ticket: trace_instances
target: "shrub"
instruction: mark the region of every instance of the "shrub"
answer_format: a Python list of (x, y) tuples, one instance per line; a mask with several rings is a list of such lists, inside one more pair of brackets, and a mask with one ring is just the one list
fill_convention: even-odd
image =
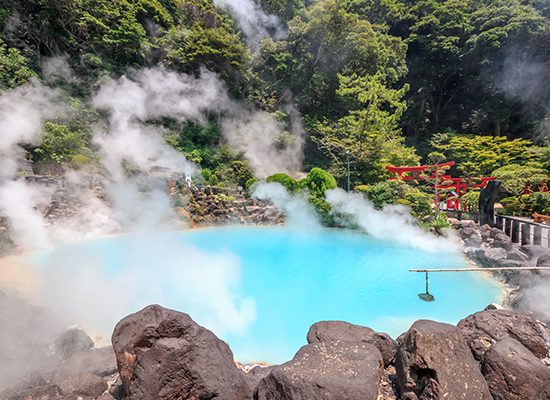
[(381, 182), (371, 185), (363, 185), (355, 187), (355, 190), (364, 194), (373, 204), (376, 209), (381, 209), (386, 204), (396, 204), (400, 198), (402, 198), (405, 194), (405, 186), (397, 181), (390, 181), (388, 182)]
[(306, 178), (302, 179), (298, 183), (301, 188), (307, 188), (318, 196), (324, 197), (325, 191), (329, 189), (333, 189), (337, 187), (337, 183), (335, 178), (327, 172), (319, 168), (313, 168), (309, 173)]
[(266, 180), (268, 182), (276, 182), (280, 183), (287, 188), (290, 192), (295, 192), (298, 187), (298, 182), (294, 179), (288, 175), (284, 173), (277, 173), (267, 177)]
[(257, 178), (251, 178), (253, 179), (249, 179), (246, 183), (245, 188), (246, 191), (250, 191), (252, 186), (259, 181)]
[(470, 191), (460, 197), (461, 208), (464, 209), (467, 207), (468, 211), (478, 212), (479, 210), (479, 200), (480, 192), (478, 191), (470, 190)]

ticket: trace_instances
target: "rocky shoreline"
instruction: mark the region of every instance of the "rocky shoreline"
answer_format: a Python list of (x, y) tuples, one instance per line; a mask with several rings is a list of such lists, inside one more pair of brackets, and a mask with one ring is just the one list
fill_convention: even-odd
[(56, 399), (111, 400), (190, 399), (250, 400), (287, 399), (443, 400), (474, 399), (541, 400), (550, 398), (550, 343), (547, 326), (531, 317), (491, 306), (460, 321), (456, 326), (425, 320), (416, 321), (409, 330), (396, 339), (368, 328), (339, 321), (322, 321), (312, 325), (307, 335), (307, 342), (289, 362), (266, 367), (255, 366), (246, 372), (239, 368), (228, 345), (208, 330), (195, 323), (189, 315), (153, 304), (122, 319), (115, 327), (112, 337), (112, 347), (96, 349), (83, 331), (74, 329), (67, 331), (57, 341), (49, 371), (34, 371), (21, 383), (4, 391), (1, 398), (9, 400)]

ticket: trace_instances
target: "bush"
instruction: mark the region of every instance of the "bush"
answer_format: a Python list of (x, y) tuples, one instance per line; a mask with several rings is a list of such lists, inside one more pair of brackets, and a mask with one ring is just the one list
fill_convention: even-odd
[[(412, 215), (418, 218), (421, 218), (432, 213), (431, 196), (428, 194), (417, 189), (411, 189), (405, 194), (404, 199), (408, 204), (407, 205), (410, 207)], [(399, 201), (399, 203), (404, 204), (403, 202)]]
[(287, 188), (290, 192), (295, 192), (298, 188), (298, 182), (294, 179), (288, 175), (284, 173), (277, 173), (267, 177), (266, 180), (268, 182), (277, 182), (281, 184)]
[(387, 182), (381, 182), (371, 185), (363, 185), (355, 187), (355, 190), (365, 195), (373, 204), (376, 209), (381, 209), (386, 204), (397, 204), (398, 200), (405, 195), (405, 185), (397, 181), (389, 181)]
[(246, 191), (250, 191), (252, 186), (259, 181), (257, 178), (251, 178), (253, 179), (249, 179), (246, 183), (245, 188)]
[(461, 208), (466, 210), (466, 206), (469, 211), (478, 212), (479, 210), (479, 200), (480, 192), (478, 191), (470, 190), (470, 191), (460, 197)]
[(306, 188), (313, 192), (318, 196), (324, 197), (325, 191), (329, 189), (333, 189), (337, 187), (337, 183), (335, 178), (327, 172), (319, 168), (313, 168), (306, 177), (298, 182), (300, 188)]

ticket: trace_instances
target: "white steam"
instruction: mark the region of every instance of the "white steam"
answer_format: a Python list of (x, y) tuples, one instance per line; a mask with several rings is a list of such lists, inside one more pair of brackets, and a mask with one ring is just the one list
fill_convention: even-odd
[(53, 116), (60, 111), (62, 106), (57, 99), (58, 92), (43, 86), (34, 80), (27, 84), (20, 86), (9, 92), (3, 93), (0, 98), (0, 179), (11, 179), (17, 172), (20, 164), (24, 159), (24, 151), (20, 145), (24, 144), (40, 144), (42, 136), (42, 126), (44, 120)]
[(458, 251), (459, 243), (456, 237), (437, 237), (430, 233), (425, 231), (414, 224), (414, 220), (405, 206), (397, 205), (389, 205), (380, 210), (376, 210), (371, 202), (367, 200), (360, 193), (348, 193), (338, 188), (325, 191), (326, 201), (332, 205), (334, 211), (352, 216), (354, 222), (371, 235), (376, 238), (393, 242), (405, 246), (427, 251)]
[(258, 4), (250, 0), (214, 0), (215, 5), (222, 8), (229, 7), (236, 18), (242, 31), (245, 35), (252, 52), (255, 52), (259, 47), (261, 40), (270, 37), (274, 40), (283, 40), (286, 36), (286, 31), (284, 30), (278, 17), (274, 15), (268, 15), (263, 12)]
[(239, 284), (241, 270), (239, 258), (232, 253), (207, 253), (179, 239), (171, 233), (145, 229), (116, 239), (115, 243), (98, 241), (93, 243), (61, 247), (55, 250), (40, 275), (41, 288), (37, 292), (37, 301), (76, 319), (85, 326), (93, 328), (108, 340), (114, 326), (121, 318), (150, 304), (156, 303), (188, 313), (199, 323), (207, 327), (223, 337), (229, 333), (240, 334), (256, 319), (255, 301), (240, 294)]
[(239, 112), (222, 122), (222, 131), (231, 146), (242, 151), (256, 171), (255, 175), (260, 178), (264, 178), (275, 173), (284, 172), (284, 173), (301, 171), (301, 167), (303, 159), (304, 131), (297, 111), (290, 107), (287, 111), (291, 119), (290, 125), (286, 124), (261, 111)]
[(308, 201), (306, 194), (291, 195), (285, 187), (279, 183), (274, 182), (272, 183), (266, 183), (258, 185), (252, 194), (256, 198), (269, 201), (275, 205), (280, 210), (286, 213), (285, 223), (289, 228), (302, 230), (313, 233), (323, 228), (316, 212)]
[(12, 237), (14, 241), (26, 248), (37, 249), (43, 249), (47, 247), (51, 244), (44, 223), (44, 217), (39, 206), (47, 206), (50, 202), (50, 196), (52, 192), (45, 188), (27, 184), (23, 181), (8, 181), (0, 186), (0, 204), (2, 208), (2, 212), (9, 217)]

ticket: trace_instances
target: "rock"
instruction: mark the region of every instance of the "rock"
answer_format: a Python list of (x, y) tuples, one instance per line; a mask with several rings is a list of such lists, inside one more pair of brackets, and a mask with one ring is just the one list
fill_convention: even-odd
[(271, 217), (275, 217), (278, 215), (278, 211), (276, 207), (272, 206), (266, 206), (264, 209), (263, 215), (266, 217), (270, 218)]
[(255, 198), (251, 197), (250, 197), (246, 199), (248, 205), (251, 206), (259, 206), (260, 201)]
[(506, 309), (501, 305), (496, 303), (492, 303), (488, 305), (484, 310), (502, 310)]
[(241, 400), (252, 399), (252, 391), (246, 381), (242, 371), (237, 368), (234, 362), (232, 353), (227, 344), (216, 337), (213, 333), (197, 324), (186, 314), (164, 308), (158, 305), (151, 305), (136, 313), (123, 318), (115, 327), (112, 337), (113, 346), (117, 359), (119, 373), (125, 390), (131, 400), (146, 400), (163, 398), (184, 399), (209, 399), (226, 400), (237, 399)]
[(99, 396), (108, 389), (108, 385), (102, 378), (90, 373), (85, 373), (83, 374), (79, 374), (73, 375), (64, 381), (59, 385), (59, 389), (66, 399), (73, 398), (75, 399), (80, 397), (84, 400), (94, 398)]
[(485, 377), (494, 400), (539, 400), (550, 399), (550, 370), (545, 365), (517, 340), (507, 337), (492, 345), (485, 354), (482, 367), (482, 372)]
[(514, 249), (509, 250), (507, 256), (507, 260), (512, 260), (526, 262), (524, 261), (529, 261), (529, 257), (524, 253), (515, 247)]
[(484, 353), (492, 344), (501, 340), (506, 337), (510, 337), (519, 341), (535, 355), (540, 358), (545, 357), (550, 349), (548, 334), (543, 325), (531, 317), (507, 310), (485, 310), (471, 315), (460, 321), (457, 325), (471, 349), (474, 356), (478, 360), (482, 360)]
[(494, 237), (493, 246), (495, 248), (501, 248), (507, 251), (511, 250), (513, 246), (512, 243), (511, 238), (509, 237), (505, 234), (498, 234)]
[(481, 248), (476, 253), (477, 258), (488, 267), (494, 267), (499, 266), (499, 264), (505, 260), (507, 255), (506, 251), (502, 248)]
[(378, 396), (378, 390), (383, 371), (383, 361), (380, 353), (375, 346), (367, 343), (355, 342), (334, 341), (332, 342), (309, 344), (301, 348), (292, 360), (279, 366), (275, 366), (266, 377), (261, 380), (258, 387), (257, 400), (275, 399), (304, 400), (329, 399), (340, 400), (376, 400)]
[(550, 267), (550, 253), (545, 253), (547, 254), (542, 254), (542, 255), (538, 257), (536, 264), (537, 267)]
[(75, 354), (83, 352), (90, 349), (94, 347), (94, 344), (92, 340), (83, 330), (77, 329), (67, 329), (62, 335), (56, 342), (56, 352), (61, 355), (64, 360), (65, 360)]
[(475, 227), (464, 227), (460, 232), (460, 237), (464, 240), (466, 240), (472, 236), (477, 235), (481, 235)]
[(465, 399), (490, 400), (491, 396), (487, 385), (467, 345), (458, 328), (451, 325), (425, 320), (419, 320), (414, 323), (407, 333), (397, 350), (396, 361), (397, 378), (402, 400), (417, 400), (421, 399), (440, 400), (452, 400)]
[(117, 369), (116, 358), (113, 350), (111, 346), (106, 346), (98, 349), (94, 348), (84, 352), (76, 354), (69, 358), (58, 367), (54, 374), (58, 379), (69, 376), (76, 373), (91, 373), (98, 376), (103, 377), (116, 373)]
[(494, 227), (492, 229), (491, 227), (490, 236), (491, 238), (495, 238), (498, 234), (505, 234), (505, 232), (498, 228)]
[(480, 248), (483, 242), (483, 238), (481, 234), (477, 233), (465, 239), (465, 246), (469, 247)]
[(312, 325), (309, 330), (307, 337), (308, 343), (328, 342), (337, 340), (346, 341), (370, 343), (376, 346), (382, 355), (384, 362), (384, 366), (388, 366), (393, 361), (397, 347), (397, 342), (391, 338), (388, 334), (376, 332), (370, 328), (352, 324), (342, 321), (322, 321)]
[(531, 259), (535, 259), (539, 257), (540, 255), (548, 253), (550, 251), (548, 248), (538, 245), (524, 245), (519, 248), (520, 252), (521, 251), (525, 254)]
[(210, 185), (208, 185), (204, 188), (204, 192), (207, 196), (211, 196), (212, 194), (212, 190)]

